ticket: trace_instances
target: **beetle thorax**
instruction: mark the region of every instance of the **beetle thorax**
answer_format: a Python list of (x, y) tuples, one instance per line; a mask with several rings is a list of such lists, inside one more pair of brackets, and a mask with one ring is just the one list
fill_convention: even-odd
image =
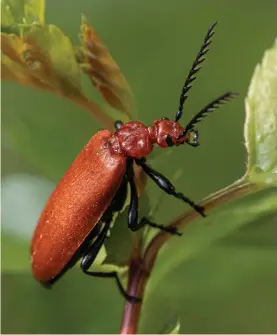
[(118, 130), (114, 134), (109, 141), (110, 144), (113, 151), (118, 154), (122, 154), (127, 157), (139, 158), (144, 157), (148, 155), (152, 152), (153, 148), (153, 144), (157, 144), (159, 147), (164, 148), (168, 147), (166, 140), (166, 136), (169, 134), (175, 146), (176, 145), (183, 144), (185, 141), (184, 137), (178, 141), (178, 137), (184, 129), (179, 123), (168, 120), (162, 119), (154, 122), (153, 126), (147, 127), (138, 121), (134, 121), (126, 123)]
[(119, 130), (115, 132), (109, 142), (112, 146), (112, 148), (116, 153), (121, 154), (127, 157), (140, 158), (146, 156), (152, 152), (153, 146), (151, 142), (148, 130), (146, 126), (141, 123), (137, 121), (128, 122), (123, 125)]

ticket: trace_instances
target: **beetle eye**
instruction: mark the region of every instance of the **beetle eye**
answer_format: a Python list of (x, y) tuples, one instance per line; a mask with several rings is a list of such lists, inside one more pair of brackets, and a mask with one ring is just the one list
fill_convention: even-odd
[(199, 135), (197, 130), (196, 129), (192, 129), (189, 133), (189, 139), (187, 143), (192, 146), (196, 147), (200, 145), (200, 143), (198, 141)]

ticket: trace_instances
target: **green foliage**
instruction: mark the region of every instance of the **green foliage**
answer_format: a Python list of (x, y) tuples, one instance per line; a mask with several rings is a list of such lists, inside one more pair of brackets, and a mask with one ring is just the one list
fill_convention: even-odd
[(112, 122), (99, 108), (95, 103), (87, 98), (82, 91), (81, 86), (81, 72), (75, 56), (75, 51), (69, 38), (65, 36), (60, 29), (52, 25), (46, 25), (42, 26), (34, 25), (24, 33), (23, 37), (19, 37), (13, 34), (2, 34), (2, 41), (1, 45), (2, 55), (2, 67), (1, 78), (5, 80), (10, 80), (26, 85), (55, 93), (71, 100), (91, 112), (97, 118), (103, 122), (108, 128), (112, 128)]
[(181, 327), (179, 319), (176, 320), (176, 316), (169, 324), (167, 324), (165, 328), (160, 332), (158, 333), (163, 334), (180, 334), (180, 325)]
[(38, 23), (43, 24), (44, 22), (45, 0), (1, 0), (1, 25), (5, 27), (12, 26), (16, 26), (20, 25), (22, 27), (26, 27), (34, 23)]
[(134, 106), (132, 93), (123, 75), (98, 36), (83, 18), (81, 26), (81, 38), (82, 46), (74, 48), (70, 39), (56, 26), (44, 24), (44, 2), (29, 1), (16, 3), (5, 1), (0, 4), (3, 9), (4, 19), (2, 24), (13, 27), (14, 31), (20, 30), (20, 37), (15, 34), (7, 33), (1, 33), (1, 47), (2, 57), (1, 62), (2, 66), (1, 79), (12, 81), (54, 93), (70, 100), (89, 112), (108, 129), (113, 129), (113, 120), (91, 100), (84, 93), (81, 86), (81, 75), (82, 71), (87, 74), (94, 86), (98, 88), (104, 99), (114, 108), (118, 110), (123, 120), (127, 121), (130, 117)]
[[(24, 36), (24, 40), (20, 39), (13, 35), (4, 35), (5, 45), (1, 47), (4, 52), (2, 64), (7, 71), (12, 75), (17, 76), (19, 83), (22, 77), (26, 79), (22, 83), (52, 91), (69, 97), (77, 95), (80, 91), (81, 87), (81, 75), (79, 67), (76, 61), (73, 47), (69, 39), (64, 35), (60, 29), (52, 25), (48, 25), (40, 26), (36, 25), (31, 27), (29, 31)], [(3, 79), (14, 79), (11, 77), (5, 77), (5, 73)], [(11, 52), (9, 48), (12, 48), (13, 54)], [(10, 55), (14, 55), (14, 57), (9, 57)]]
[[(251, 83), (248, 96), (246, 102), (245, 140), (248, 153), (248, 170), (246, 176), (236, 182), (228, 187), (209, 197), (205, 202), (208, 206), (209, 202), (213, 201), (217, 202), (218, 198), (226, 197), (226, 199), (219, 203), (215, 210), (204, 220), (199, 219), (186, 227), (188, 220), (184, 219), (177, 220), (177, 225), (181, 227), (185, 226), (183, 237), (169, 244), (174, 250), (171, 254), (167, 247), (164, 253), (169, 260), (167, 264), (163, 264), (155, 268), (155, 270), (164, 272), (171, 271), (171, 267), (175, 267), (178, 262), (194, 257), (195, 252), (199, 252), (205, 247), (216, 240), (220, 239), (242, 226), (256, 221), (258, 217), (263, 217), (270, 213), (276, 212), (277, 208), (276, 198), (277, 166), (277, 106), (276, 102), (277, 82), (277, 42), (274, 47), (266, 52), (261, 66), (257, 66)], [(250, 188), (244, 193), (249, 194), (244, 200), (234, 201), (229, 201), (241, 197), (240, 192), (243, 187)], [(257, 189), (262, 195), (253, 197), (252, 193), (257, 192)], [(270, 188), (269, 192), (261, 191), (268, 187)], [(248, 179), (252, 182), (247, 186)], [(179, 244), (184, 244), (182, 249)], [(225, 200), (229, 200), (228, 204)], [(178, 249), (180, 253), (178, 257)]]
[(254, 222), (268, 215), (273, 215), (277, 211), (276, 198), (276, 190), (273, 189), (269, 191), (261, 191), (256, 195), (250, 195), (242, 199), (234, 200), (211, 211), (205, 220), (200, 218), (185, 226), (182, 237), (173, 237), (164, 247), (158, 258), (149, 282), (149, 290), (156, 287), (161, 278), (172, 271), (178, 271), (178, 266), (194, 257), (213, 244), (245, 226)]
[[(144, 305), (140, 322), (139, 333), (156, 333), (161, 329), (161, 325), (170, 322), (170, 315), (174, 312), (179, 315), (181, 326), (181, 333), (236, 333), (240, 329), (247, 333), (274, 333), (276, 329), (275, 317), (276, 295), (276, 266), (277, 266), (275, 237), (277, 232), (275, 220), (277, 211), (266, 216), (260, 217), (248, 224), (213, 242), (209, 247), (204, 249), (199, 253), (194, 253), (198, 243), (203, 246), (205, 237), (205, 232), (208, 233), (209, 227), (205, 228), (203, 234), (192, 241), (193, 235), (188, 234), (187, 240), (183, 239), (182, 243), (175, 240), (163, 249), (152, 274), (153, 278), (149, 285), (147, 298)], [(171, 263), (171, 271), (166, 273), (162, 278), (158, 276), (160, 269)], [(183, 248), (185, 261), (181, 262)], [(178, 248), (173, 246), (174, 243), (178, 244)], [(185, 247), (188, 240), (189, 246)], [(194, 243), (195, 249), (191, 249)], [(247, 205), (247, 201), (242, 202)], [(230, 224), (229, 220), (225, 223)]]
[[(154, 300), (153, 295), (163, 278), (183, 267), (205, 249), (240, 230), (245, 226), (256, 222), (268, 216), (275, 217), (277, 210), (276, 198), (277, 194), (276, 184), (277, 170), (277, 107), (276, 103), (277, 81), (277, 43), (272, 49), (266, 52), (261, 66), (257, 66), (250, 86), (249, 93), (246, 103), (245, 139), (248, 152), (248, 167), (246, 175), (235, 183), (204, 200), (205, 209), (216, 207), (205, 220), (199, 219), (191, 221), (184, 212), (184, 218), (177, 218), (171, 223), (180, 228), (184, 227), (183, 236), (179, 238), (175, 237), (170, 238), (168, 243), (155, 243), (155, 239), (149, 243), (145, 253), (146, 262), (151, 263), (158, 249), (162, 248), (150, 277), (146, 291), (147, 301), (144, 311), (143, 317), (149, 315)], [(176, 298), (181, 285), (175, 285), (171, 292)], [(277, 251), (274, 249), (270, 249), (272, 253)]]
[(247, 172), (249, 180), (253, 182), (262, 183), (270, 185), (277, 185), (277, 100), (276, 96), (277, 88), (277, 39), (274, 46), (265, 52), (264, 57), (261, 63), (257, 65), (250, 84), (248, 95), (246, 99), (246, 111), (245, 134), (245, 140), (248, 153), (248, 167)]

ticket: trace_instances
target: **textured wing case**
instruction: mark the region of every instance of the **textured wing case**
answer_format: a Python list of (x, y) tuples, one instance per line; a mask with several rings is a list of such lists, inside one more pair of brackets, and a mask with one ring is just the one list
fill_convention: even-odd
[(111, 202), (122, 181), (126, 167), (126, 159), (119, 155), (113, 154), (104, 145), (112, 135), (109, 131), (105, 130), (97, 133), (91, 139), (75, 160), (53, 192), (46, 205), (41, 215), (33, 237), (31, 249), (32, 270), (36, 279), (42, 281), (47, 281), (55, 277), (66, 265), (88, 235), (99, 221)]

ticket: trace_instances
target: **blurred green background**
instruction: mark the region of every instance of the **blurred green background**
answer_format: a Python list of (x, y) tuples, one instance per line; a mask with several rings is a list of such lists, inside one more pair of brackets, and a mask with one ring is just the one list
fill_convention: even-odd
[[(130, 83), (136, 98), (139, 120), (149, 124), (155, 119), (165, 116), (173, 117), (178, 106), (180, 90), (209, 25), (215, 20), (219, 21), (208, 58), (191, 91), (185, 107), (184, 123), (206, 103), (228, 90), (240, 91), (240, 97), (209, 117), (199, 126), (201, 146), (196, 149), (186, 147), (173, 150), (169, 157), (157, 150), (152, 165), (171, 179), (180, 168), (182, 172), (177, 181), (178, 189), (194, 200), (198, 200), (226, 186), (244, 174), (246, 157), (243, 141), (244, 99), (255, 66), (261, 60), (264, 50), (272, 46), (276, 33), (276, 0), (214, 1), (156, 0), (146, 1), (110, 0), (94, 1), (90, 0), (64, 1), (47, 0), (46, 5), (46, 22), (58, 25), (77, 45), (81, 12), (86, 15), (89, 22), (99, 34)], [(101, 126), (89, 115), (69, 102), (50, 94), (5, 81), (2, 85), (2, 295), (2, 333), (115, 333), (119, 331), (123, 302), (113, 281), (87, 278), (77, 268), (69, 272), (50, 292), (43, 289), (32, 277), (29, 262), (29, 242), (39, 215), (51, 191), (78, 153), (90, 138)], [(277, 333), (275, 314), (277, 305), (275, 236), (276, 230), (275, 215), (261, 216), (256, 221), (214, 244), (188, 261), (181, 264), (157, 283), (152, 296), (143, 313), (141, 332), (158, 332), (178, 314), (181, 322), (181, 333)], [(181, 202), (163, 197), (162, 203), (155, 215), (156, 222), (166, 223), (186, 209)], [(151, 204), (157, 202), (161, 192), (149, 181)], [(94, 88), (87, 84), (86, 89), (103, 108), (107, 108)], [(126, 233), (127, 227), (123, 225), (119, 229)]]

